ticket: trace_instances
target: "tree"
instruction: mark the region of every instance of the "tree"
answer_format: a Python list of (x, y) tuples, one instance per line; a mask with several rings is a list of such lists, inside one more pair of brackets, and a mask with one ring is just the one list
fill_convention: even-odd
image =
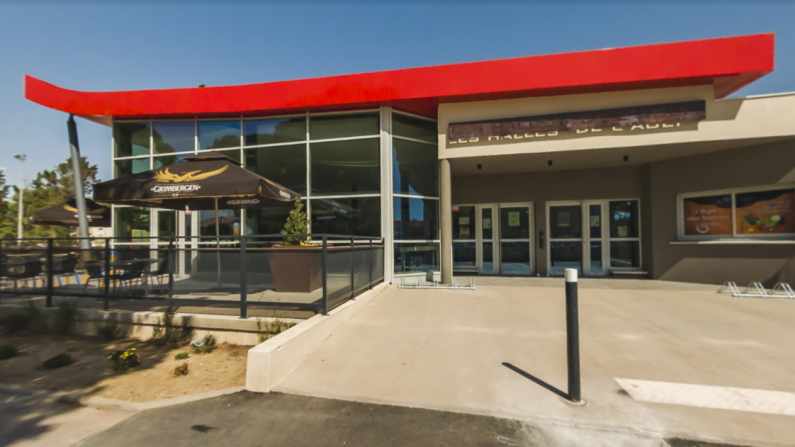
[(8, 221), (11, 217), (11, 212), (9, 208), (9, 204), (7, 201), (8, 193), (11, 187), (6, 184), (5, 172), (0, 171), (0, 238), (6, 238), (15, 237), (15, 233), (9, 233), (6, 228), (11, 226)]
[[(299, 197), (296, 197), (294, 204), (295, 208), (289, 212), (289, 216), (281, 233), (287, 236), (301, 234), (308, 234), (308, 221), (307, 214), (303, 210), (304, 206)], [(305, 243), (307, 239), (307, 236), (285, 237), (283, 244), (286, 245), (301, 245)]]

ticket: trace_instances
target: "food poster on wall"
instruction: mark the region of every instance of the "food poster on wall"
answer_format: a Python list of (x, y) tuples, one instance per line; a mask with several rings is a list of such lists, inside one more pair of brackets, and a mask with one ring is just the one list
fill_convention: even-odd
[(508, 213), (509, 221), (509, 226), (512, 227), (516, 227), (520, 226), (520, 212), (516, 211), (516, 212), (512, 211)]
[(688, 236), (709, 235), (732, 235), (732, 202), (730, 194), (716, 196), (685, 198), (683, 202), (684, 234)]
[(737, 234), (760, 234), (795, 233), (795, 192), (791, 189), (782, 190), (741, 193), (736, 194), (736, 210)]

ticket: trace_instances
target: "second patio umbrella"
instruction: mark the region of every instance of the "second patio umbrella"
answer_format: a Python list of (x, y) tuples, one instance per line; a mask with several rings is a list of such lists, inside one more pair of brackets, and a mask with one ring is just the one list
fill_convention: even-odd
[[(32, 223), (39, 225), (78, 226), (78, 212), (75, 198), (55, 206), (43, 209), (35, 213), (32, 219)], [(88, 224), (92, 227), (110, 227), (111, 222), (110, 209), (87, 199), (86, 201)]]

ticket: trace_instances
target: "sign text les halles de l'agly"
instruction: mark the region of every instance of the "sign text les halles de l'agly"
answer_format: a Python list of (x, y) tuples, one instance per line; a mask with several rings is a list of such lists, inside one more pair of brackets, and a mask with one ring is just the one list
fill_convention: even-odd
[(554, 137), (564, 133), (581, 134), (599, 132), (620, 132), (640, 130), (672, 128), (678, 127), (681, 123), (699, 121), (706, 118), (706, 106), (704, 100), (674, 103), (609, 109), (581, 112), (564, 113), (463, 123), (451, 123), (448, 127), (448, 143), (452, 145), (487, 141), (520, 140), (538, 137)]

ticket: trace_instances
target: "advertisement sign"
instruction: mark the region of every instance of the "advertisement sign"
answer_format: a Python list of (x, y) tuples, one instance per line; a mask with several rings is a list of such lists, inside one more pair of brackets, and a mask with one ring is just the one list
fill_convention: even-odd
[(516, 227), (520, 226), (520, 212), (517, 211), (515, 212), (512, 211), (508, 213), (509, 217), (509, 226), (512, 227)]
[(684, 234), (688, 236), (709, 235), (732, 235), (732, 207), (730, 194), (716, 196), (687, 198), (683, 200)]
[(752, 192), (736, 194), (736, 210), (737, 234), (770, 234), (795, 233), (795, 192), (791, 189), (785, 190)]

